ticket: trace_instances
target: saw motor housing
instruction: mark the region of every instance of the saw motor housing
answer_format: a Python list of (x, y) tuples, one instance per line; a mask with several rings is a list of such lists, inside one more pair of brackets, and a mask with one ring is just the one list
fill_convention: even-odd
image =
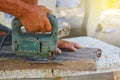
[(58, 22), (56, 18), (54, 18), (56, 17), (50, 14), (47, 14), (47, 16), (50, 22), (52, 27), (52, 31), (51, 32), (47, 34), (37, 33), (33, 33), (23, 32), (21, 29), (22, 25), (19, 19), (15, 18), (12, 22), (12, 48), (14, 52), (18, 55), (23, 56), (30, 56), (36, 59), (43, 60), (47, 60), (54, 56), (54, 52), (56, 48), (57, 44), (58, 36)]

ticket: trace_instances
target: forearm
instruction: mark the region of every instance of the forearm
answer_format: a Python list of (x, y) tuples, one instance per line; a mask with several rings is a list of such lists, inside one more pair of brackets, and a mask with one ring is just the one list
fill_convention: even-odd
[(26, 3), (33, 5), (37, 5), (38, 1), (39, 0), (21, 0), (24, 1)]
[(20, 0), (0, 0), (0, 11), (2, 11), (10, 14), (13, 15), (18, 18), (22, 16), (23, 15), (25, 15), (26, 11), (31, 7), (33, 6), (28, 4), (27, 4)]

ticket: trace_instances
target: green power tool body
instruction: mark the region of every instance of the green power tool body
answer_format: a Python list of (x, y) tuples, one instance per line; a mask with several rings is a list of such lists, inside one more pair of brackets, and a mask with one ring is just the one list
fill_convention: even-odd
[(31, 57), (30, 60), (31, 61), (44, 62), (42, 63), (47, 62), (58, 62), (61, 60), (59, 59), (58, 59), (55, 57), (56, 53), (54, 52), (56, 48), (58, 37), (58, 22), (56, 18), (54, 18), (56, 17), (50, 14), (47, 14), (48, 19), (49, 19), (52, 26), (52, 30), (51, 33), (45, 34), (37, 33), (33, 33), (23, 32), (21, 29), (22, 25), (19, 19), (15, 18), (12, 22), (12, 48), (15, 53), (20, 56), (26, 56)]

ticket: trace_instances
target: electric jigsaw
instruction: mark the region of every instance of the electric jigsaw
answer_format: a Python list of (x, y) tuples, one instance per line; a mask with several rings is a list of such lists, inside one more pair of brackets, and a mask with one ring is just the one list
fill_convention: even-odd
[(15, 18), (14, 20), (13, 18), (12, 25), (12, 48), (15, 53), (19, 56), (24, 56), (29, 57), (28, 60), (28, 61), (39, 62), (44, 63), (53, 62), (57, 62), (62, 61), (56, 57), (56, 53), (54, 52), (56, 49), (57, 42), (58, 36), (58, 22), (56, 18), (54, 18), (56, 17), (50, 14), (47, 14), (47, 16), (52, 26), (52, 30), (51, 32), (47, 34), (37, 33), (33, 33), (23, 32), (21, 29), (22, 25), (19, 19)]
[[(81, 60), (84, 60), (85, 56), (81, 54), (87, 54), (86, 57), (87, 60), (88, 58), (88, 54), (92, 53), (91, 56), (92, 56), (91, 58), (95, 57), (94, 58), (96, 59), (101, 56), (101, 49), (93, 48), (82, 48), (77, 50), (79, 51), (75, 52), (71, 52), (70, 50), (66, 49), (62, 49), (62, 54), (56, 54), (55, 51), (57, 46), (58, 34), (58, 22), (54, 15), (48, 14), (47, 15), (47, 16), (52, 26), (52, 31), (49, 33), (44, 34), (40, 33), (31, 33), (25, 32), (22, 30), (23, 26), (20, 21), (19, 19), (15, 18), (12, 22), (12, 30), (2, 25), (0, 25), (0, 58), (4, 58), (13, 59), (23, 59), (29, 62), (42, 63), (60, 63), (64, 64), (64, 62), (68, 61), (68, 63), (72, 61), (70, 60), (76, 61), (80, 61), (82, 57), (83, 59)], [(12, 49), (11, 51), (11, 42), (12, 44)], [(10, 46), (3, 46), (5, 45), (10, 45)], [(10, 51), (7, 49), (10, 48)], [(76, 53), (78, 54), (73, 54)], [(80, 56), (75, 56), (78, 55)], [(93, 54), (95, 55), (92, 55)]]

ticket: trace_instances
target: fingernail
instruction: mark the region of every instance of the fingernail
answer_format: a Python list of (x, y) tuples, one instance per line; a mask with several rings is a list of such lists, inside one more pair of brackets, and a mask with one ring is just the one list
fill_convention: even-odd
[(77, 52), (76, 51), (78, 50), (74, 48), (73, 51)]
[(57, 53), (61, 54), (62, 52), (58, 47), (56, 50)]

